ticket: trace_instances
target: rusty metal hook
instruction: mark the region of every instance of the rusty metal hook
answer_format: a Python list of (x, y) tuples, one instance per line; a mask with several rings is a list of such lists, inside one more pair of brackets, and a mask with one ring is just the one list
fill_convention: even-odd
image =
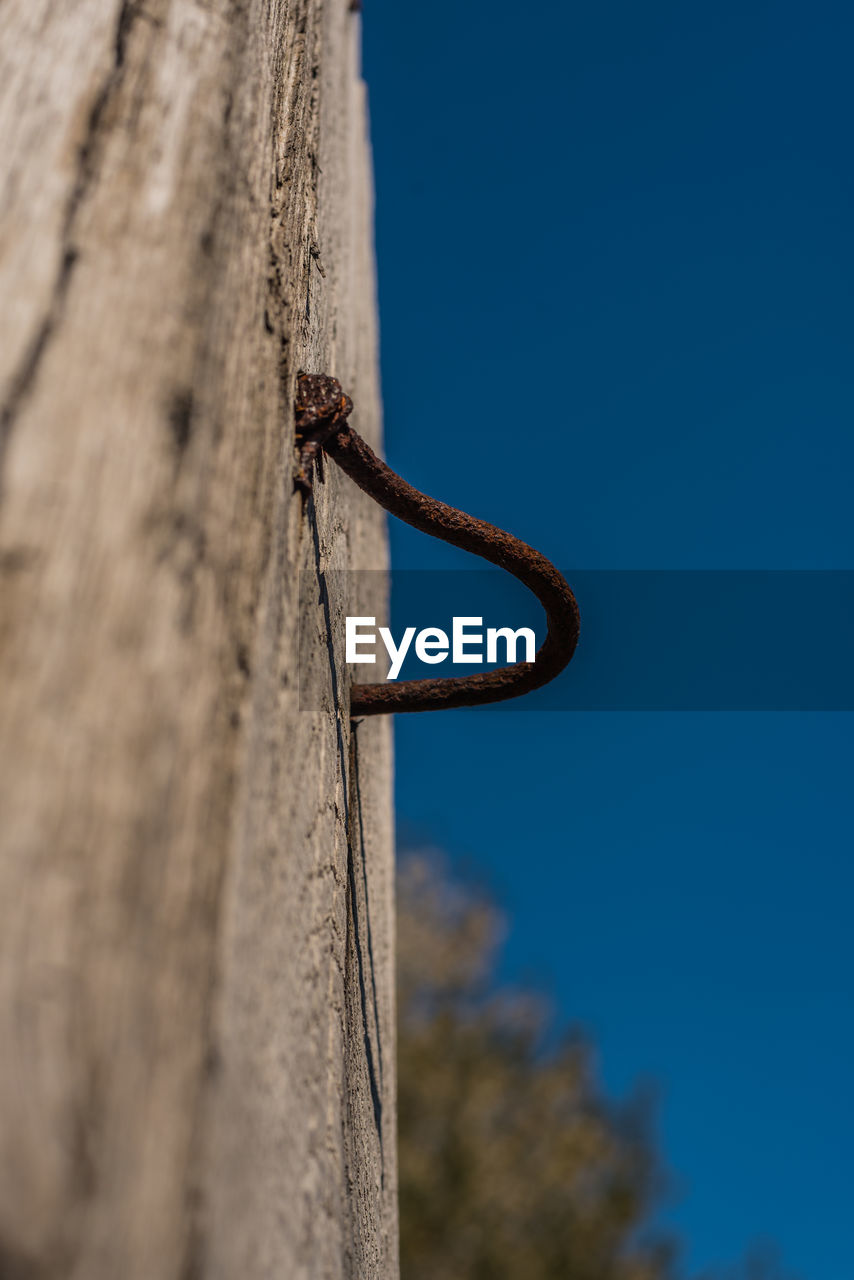
[(300, 465), (294, 483), (305, 495), (311, 491), (311, 464), (322, 449), (373, 499), (393, 515), (415, 528), (482, 557), (513, 574), (536, 595), (544, 607), (548, 625), (547, 636), (532, 663), (522, 663), (468, 676), (355, 685), (351, 689), (351, 716), (436, 710), (478, 705), (520, 696), (546, 684), (563, 670), (574, 654), (579, 634), (579, 611), (573, 592), (557, 569), (540, 553), (507, 532), (420, 493), (384, 464), (346, 421), (353, 407), (336, 378), (299, 372), (295, 408), (296, 431), (300, 447)]

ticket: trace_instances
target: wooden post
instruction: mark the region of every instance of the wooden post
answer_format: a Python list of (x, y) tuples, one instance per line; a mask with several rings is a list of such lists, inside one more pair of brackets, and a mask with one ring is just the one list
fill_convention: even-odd
[[(235, 1280), (397, 1276), (389, 724), (379, 717), (350, 734), (344, 674), (326, 641), (347, 608), (335, 569), (385, 567), (383, 514), (331, 467), (305, 516), (293, 488), (292, 398), (297, 368), (335, 373), (355, 400), (354, 425), (376, 444), (380, 430), (366, 114), (359, 65), (360, 19), (343, 0), (76, 0), (5, 0), (0, 13), (0, 1087), (0, 1276), (5, 1280)], [(314, 659), (298, 672), (298, 636)], [(299, 571), (312, 585), (300, 610)]]

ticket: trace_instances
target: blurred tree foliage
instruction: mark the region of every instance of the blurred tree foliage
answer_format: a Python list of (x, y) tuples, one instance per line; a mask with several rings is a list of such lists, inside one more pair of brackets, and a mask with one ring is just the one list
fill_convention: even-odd
[(661, 1187), (661, 1174), (650, 1138), (645, 1106), (639, 1101), (621, 1108), (605, 1100), (596, 1085), (589, 1046), (576, 1035), (545, 1052), (548, 1011), (536, 995), (499, 990), (492, 979), (495, 954), (502, 932), (502, 918), (488, 897), (448, 880), (436, 860), (410, 856), (401, 866), (398, 910), (400, 1211), (403, 1280), (655, 1280), (668, 1280), (672, 1273), (672, 1242), (640, 1235)]
[[(537, 993), (502, 990), (495, 982), (494, 963), (504, 924), (490, 896), (450, 879), (437, 858), (410, 855), (400, 865), (398, 910), (399, 1074), (399, 1133), (402, 1280), (675, 1280), (675, 1239), (649, 1230), (650, 1217), (665, 1184), (651, 1134), (648, 1101), (641, 1097), (621, 1106), (604, 1098), (594, 1074), (591, 1046), (575, 1034), (548, 1048), (549, 1010)], [(776, 1264), (763, 1254), (729, 1273), (726, 1280), (783, 1280)]]
[(792, 1276), (785, 1275), (779, 1251), (772, 1242), (754, 1244), (748, 1251), (746, 1256), (738, 1265), (715, 1276), (704, 1276), (699, 1280), (788, 1280), (794, 1280)]

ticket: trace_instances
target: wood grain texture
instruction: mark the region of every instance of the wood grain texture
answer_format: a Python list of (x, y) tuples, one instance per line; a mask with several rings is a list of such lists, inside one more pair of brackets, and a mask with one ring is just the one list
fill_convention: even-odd
[[(383, 513), (330, 467), (305, 517), (293, 489), (292, 395), (297, 368), (335, 373), (354, 397), (357, 428), (375, 444), (379, 434), (370, 169), (358, 48), (360, 20), (343, 0), (75, 0), (4, 0), (0, 7), (0, 1127), (0, 1276), (5, 1280), (169, 1280), (397, 1276), (394, 1139), (393, 926), (389, 723), (379, 720), (349, 730), (346, 678), (327, 636), (339, 633), (345, 612), (381, 610), (383, 581), (348, 601), (335, 570), (386, 565)], [(311, 710), (299, 710), (299, 679), (309, 684)], [(300, 635), (311, 659), (297, 671)]]

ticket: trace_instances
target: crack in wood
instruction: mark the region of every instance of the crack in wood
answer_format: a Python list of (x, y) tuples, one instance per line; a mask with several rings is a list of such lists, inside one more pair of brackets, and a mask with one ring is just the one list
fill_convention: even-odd
[(60, 239), (62, 250), (59, 266), (46, 310), (32, 341), (11, 381), (10, 391), (0, 409), (0, 496), (2, 496), (2, 479), (4, 458), (16, 420), (35, 383), (47, 349), (62, 317), (74, 270), (80, 255), (73, 241), (73, 233), (79, 211), (96, 177), (101, 140), (102, 123), (107, 106), (120, 87), (123, 79), (129, 35), (137, 12), (136, 5), (129, 0), (121, 0), (114, 39), (113, 65), (95, 96), (89, 114), (85, 135), (78, 149), (77, 172), (67, 201)]

